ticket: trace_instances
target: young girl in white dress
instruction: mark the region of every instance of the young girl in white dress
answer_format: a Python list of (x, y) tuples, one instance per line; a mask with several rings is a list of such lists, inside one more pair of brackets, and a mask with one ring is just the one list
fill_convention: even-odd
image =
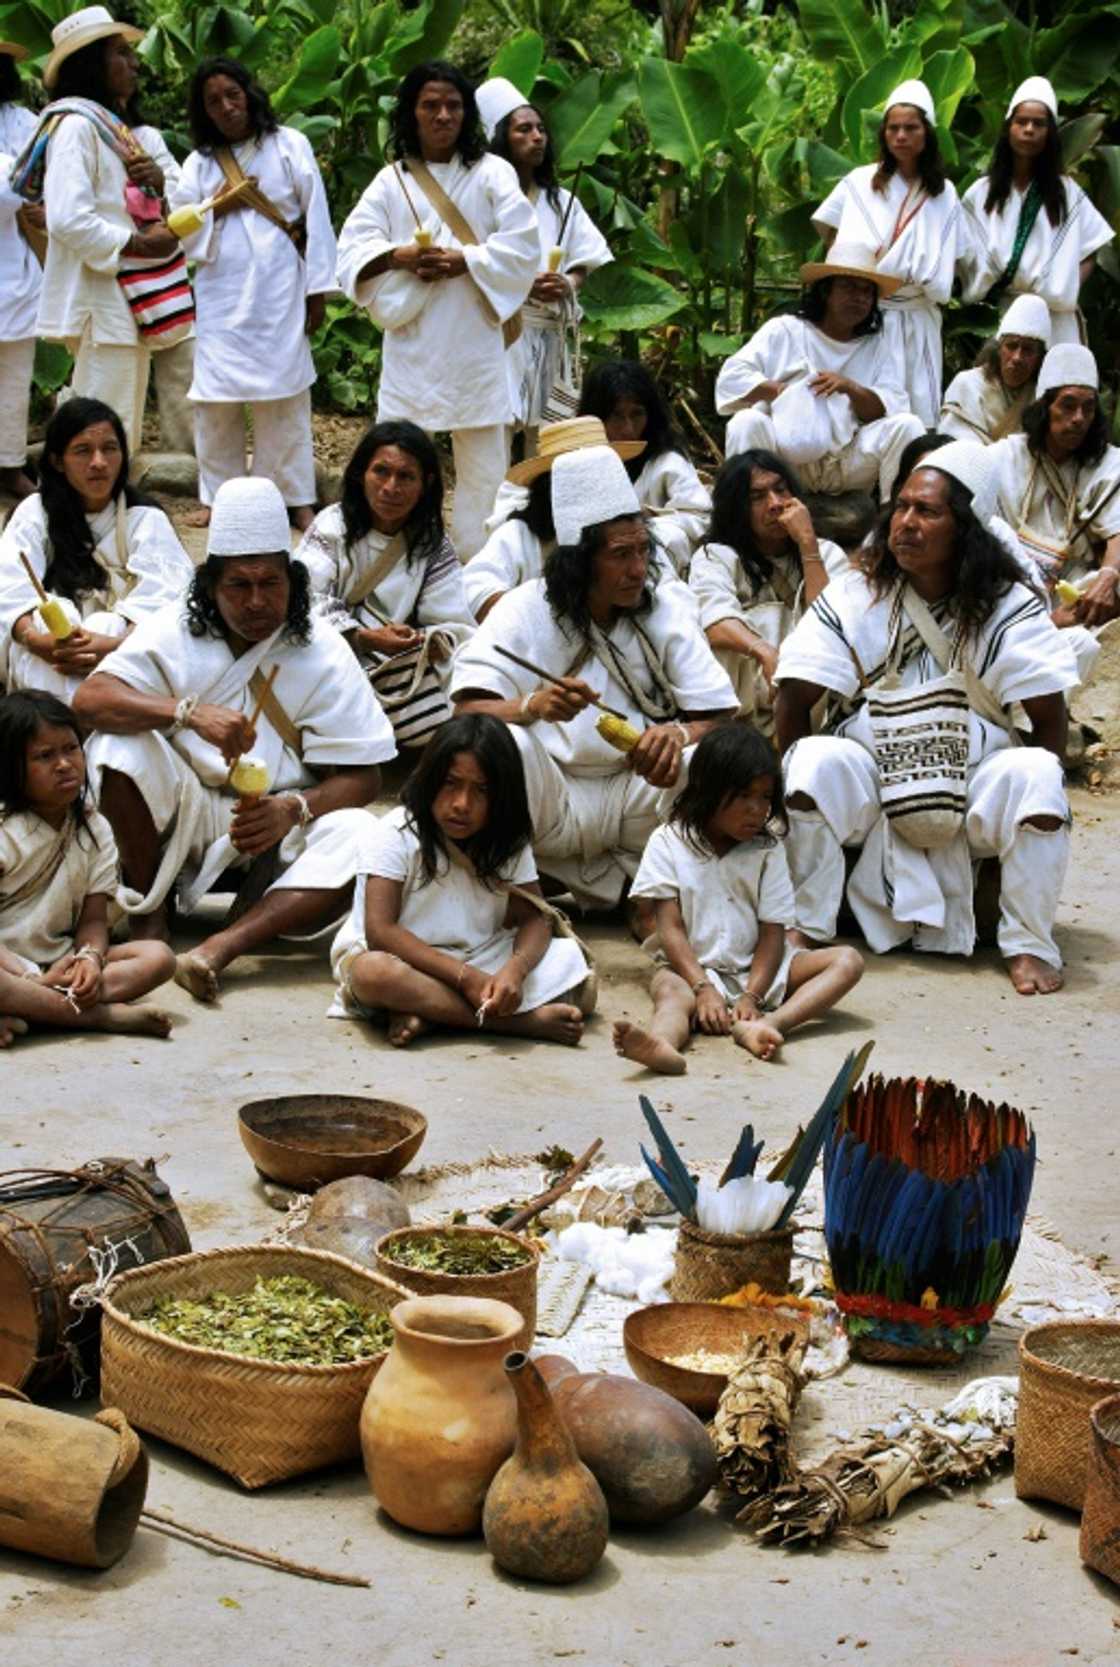
[(774, 1059), (790, 1030), (829, 1010), (858, 982), (864, 968), (861, 955), (847, 946), (803, 950), (787, 941), (787, 929), (794, 925), (793, 889), (780, 836), (787, 830), (779, 760), (771, 745), (755, 728), (733, 721), (707, 732), (692, 755), (687, 783), (673, 806), (669, 821), (654, 832), (645, 849), (630, 895), (654, 901), (656, 913), (655, 973), (650, 987), (655, 1011), (648, 1031), (622, 1019), (614, 1025), (614, 1043), (619, 1055), (664, 1074), (682, 1074), (687, 1067), (682, 1052), (693, 1030), (725, 1036), (763, 1060)]
[(169, 946), (152, 940), (109, 946), (107, 908), (118, 882), (118, 852), (107, 820), (87, 804), (85, 763), (80, 732), (69, 708), (48, 692), (29, 690), (0, 696), (0, 1047), (32, 1026), (72, 1030), (101, 1030), (167, 1037), (171, 1018), (161, 1010), (127, 1005), (171, 978), (176, 960)]
[(428, 1029), (485, 1030), (577, 1045), (594, 1002), (594, 978), (576, 940), (553, 935), (554, 916), (541, 899), (530, 843), (532, 831), (520, 754), (505, 724), (487, 714), (454, 718), (434, 736), (402, 790), (400, 806), (373, 824), (359, 867), (351, 916), (332, 947), (332, 966), (341, 991), (335, 1016), (388, 1015), (389, 1042), (404, 1047)]

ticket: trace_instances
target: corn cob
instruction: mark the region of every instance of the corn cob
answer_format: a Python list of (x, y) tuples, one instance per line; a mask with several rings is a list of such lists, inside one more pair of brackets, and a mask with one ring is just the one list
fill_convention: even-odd
[(623, 752), (630, 752), (640, 739), (640, 733), (624, 719), (605, 712), (599, 716), (596, 725), (599, 735), (610, 745)]

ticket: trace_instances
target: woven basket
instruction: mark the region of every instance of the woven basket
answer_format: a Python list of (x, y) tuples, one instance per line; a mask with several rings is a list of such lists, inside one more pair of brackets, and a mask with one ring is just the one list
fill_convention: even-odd
[[(483, 1297), (508, 1303), (523, 1316), (525, 1326), (511, 1348), (524, 1350), (531, 1347), (536, 1332), (539, 1249), (532, 1240), (494, 1227), (455, 1225), (405, 1227), (394, 1230), (379, 1241), (376, 1252), (378, 1268), (384, 1276), (408, 1288), (409, 1294)], [(392, 1259), (393, 1246), (411, 1237), (427, 1236), (433, 1233), (443, 1236), (501, 1238), (531, 1252), (530, 1260), (516, 1267), (492, 1273), (464, 1275), (429, 1271), (395, 1263)]]
[(134, 1426), (179, 1446), (231, 1475), (246, 1488), (255, 1488), (360, 1456), (359, 1419), (366, 1391), (385, 1356), (331, 1366), (282, 1364), (251, 1359), (181, 1342), (138, 1323), (136, 1316), (164, 1296), (198, 1298), (219, 1290), (235, 1294), (251, 1288), (258, 1278), (298, 1275), (368, 1311), (388, 1312), (408, 1292), (334, 1254), (288, 1246), (252, 1245), (177, 1257), (132, 1270), (110, 1283), (102, 1303), (101, 1392), (103, 1405), (119, 1407)]
[(722, 1235), (705, 1230), (688, 1221), (682, 1221), (679, 1231), (673, 1276), (669, 1288), (672, 1299), (681, 1302), (698, 1302), (716, 1300), (754, 1281), (766, 1292), (783, 1294), (789, 1290), (793, 1242), (796, 1224), (756, 1234), (740, 1235)]
[(1020, 1341), (1020, 1397), (1016, 1429), (1015, 1484), (1019, 1498), (1042, 1498), (1081, 1511), (1084, 1505), (1091, 1447), (1090, 1410), (1097, 1401), (1120, 1392), (1120, 1322), (1108, 1320), (1071, 1320), (1046, 1323), (1026, 1331)]
[(1082, 1561), (1120, 1586), (1120, 1395), (1112, 1395), (1096, 1403), (1091, 1410), (1090, 1418), (1092, 1442), (1080, 1537), (1080, 1553)]

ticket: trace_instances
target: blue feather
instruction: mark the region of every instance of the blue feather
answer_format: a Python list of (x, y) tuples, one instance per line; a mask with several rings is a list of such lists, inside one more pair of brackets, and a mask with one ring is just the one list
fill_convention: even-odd
[[(683, 1214), (695, 1220), (697, 1188), (653, 1106), (645, 1095), (639, 1095), (640, 1105), (650, 1130), (656, 1141), (661, 1162), (665, 1170), (673, 1179), (676, 1185), (675, 1194), (670, 1194)], [(688, 1201), (684, 1208), (678, 1199)]]
[(758, 1159), (761, 1154), (764, 1143), (761, 1139), (755, 1144), (753, 1126), (749, 1124), (743, 1128), (731, 1158), (720, 1179), (721, 1186), (729, 1181), (754, 1175)]
[(643, 1145), (640, 1149), (647, 1166), (653, 1178), (677, 1211), (684, 1216), (692, 1218), (694, 1201), (679, 1195), (675, 1182), (667, 1173), (648, 1153)]
[(779, 1229), (787, 1225), (791, 1218), (841, 1106), (864, 1068), (874, 1045), (870, 1041), (856, 1054), (849, 1054), (817, 1111), (800, 1138), (784, 1173), (777, 1173), (782, 1166), (771, 1172), (770, 1179), (781, 1179), (791, 1190), (791, 1195), (775, 1225)]

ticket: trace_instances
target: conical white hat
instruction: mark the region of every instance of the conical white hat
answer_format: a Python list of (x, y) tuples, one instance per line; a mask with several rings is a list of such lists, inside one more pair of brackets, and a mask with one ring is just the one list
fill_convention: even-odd
[(1040, 399), (1045, 393), (1061, 387), (1078, 386), (1099, 390), (1099, 374), (1096, 360), (1091, 350), (1077, 343), (1060, 343), (1050, 348), (1042, 363), (1037, 382), (1037, 395)]
[(272, 481), (263, 477), (239, 477), (224, 482), (216, 492), (212, 506), (207, 545), (207, 556), (222, 557), (249, 556), (291, 552), (291, 531), (287, 509), (280, 491)]
[(494, 77), (481, 84), (476, 90), (475, 96), (480, 118), (488, 139), (492, 139), (496, 128), (503, 119), (517, 109), (530, 104), (530, 99), (505, 77)]
[(555, 458), (551, 471), (551, 499), (557, 544), (575, 545), (585, 529), (621, 516), (641, 514), (641, 505), (622, 461), (608, 445), (583, 448), (563, 453)]
[(997, 332), (997, 339), (1009, 335), (1017, 335), (1040, 341), (1049, 347), (1051, 339), (1051, 323), (1049, 307), (1041, 297), (1033, 294), (1023, 294), (1016, 297), (1002, 317)]
[(1058, 106), (1055, 91), (1050, 81), (1042, 76), (1031, 76), (1024, 80), (1012, 95), (1006, 114), (1009, 119), (1019, 104), (1026, 102), (1041, 102), (1057, 120)]

